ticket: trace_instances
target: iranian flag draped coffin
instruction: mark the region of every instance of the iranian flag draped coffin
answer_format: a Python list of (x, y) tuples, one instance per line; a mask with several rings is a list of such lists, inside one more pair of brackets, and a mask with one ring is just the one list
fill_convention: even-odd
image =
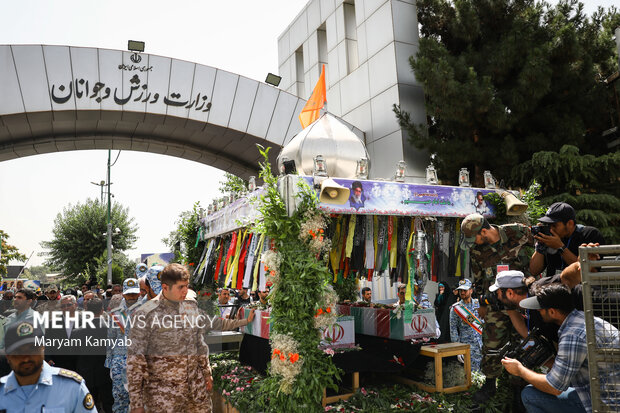
[(339, 316), (337, 322), (322, 331), (322, 336), (320, 346), (323, 348), (349, 348), (355, 346), (355, 324), (354, 317), (348, 316)]
[(349, 315), (355, 318), (355, 333), (400, 340), (405, 340), (427, 338), (431, 338), (436, 336), (436, 322), (434, 309), (415, 309), (411, 303), (408, 303), (399, 309), (391, 309), (367, 307), (362, 307), (350, 305), (338, 305), (338, 313), (342, 315)]

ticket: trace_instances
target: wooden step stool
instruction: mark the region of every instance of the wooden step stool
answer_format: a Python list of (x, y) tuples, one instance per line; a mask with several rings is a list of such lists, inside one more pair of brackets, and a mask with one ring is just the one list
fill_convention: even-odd
[[(470, 345), (461, 343), (447, 343), (441, 344), (422, 346), (419, 355), (434, 358), (435, 374), (435, 386), (419, 382), (400, 376), (392, 376), (399, 382), (410, 385), (414, 385), (423, 390), (430, 393), (434, 392), (449, 393), (453, 393), (467, 390), (471, 385), (471, 366)], [(465, 360), (464, 364), (465, 382), (463, 385), (446, 388), (443, 387), (443, 380), (442, 359), (445, 357), (455, 356), (457, 355), (463, 355)]]
[[(422, 346), (420, 351), (420, 355), (434, 358), (435, 372), (435, 387), (422, 383), (416, 383), (417, 386), (423, 390), (429, 392), (453, 393), (467, 390), (471, 385), (471, 366), (470, 345), (459, 343), (446, 343), (442, 344)], [(464, 361), (465, 382), (463, 385), (446, 388), (443, 387), (443, 382), (442, 359), (445, 357), (456, 356), (459, 355), (464, 355)]]
[(327, 397), (326, 393), (326, 389), (323, 389), (322, 406), (324, 407), (328, 404), (343, 400), (347, 400), (354, 395), (359, 387), (359, 372), (353, 372), (352, 374), (351, 387), (350, 392), (335, 395)]

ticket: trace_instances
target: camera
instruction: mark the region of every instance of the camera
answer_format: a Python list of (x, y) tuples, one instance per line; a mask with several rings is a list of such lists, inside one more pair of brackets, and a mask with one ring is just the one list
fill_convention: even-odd
[(552, 234), (551, 233), (550, 226), (546, 225), (536, 225), (538, 226), (533, 226), (531, 227), (531, 231), (532, 235), (537, 235), (542, 234), (551, 236)]
[(509, 342), (496, 352), (501, 360), (505, 357), (513, 358), (521, 362), (526, 368), (531, 369), (541, 366), (548, 360), (556, 354), (555, 347), (551, 341), (543, 335), (538, 328), (533, 328), (528, 336), (519, 342)]
[(480, 305), (483, 306), (489, 306), (498, 311), (503, 309), (503, 303), (497, 298), (497, 294), (495, 292), (491, 293), (490, 293), (480, 296), (479, 301)]

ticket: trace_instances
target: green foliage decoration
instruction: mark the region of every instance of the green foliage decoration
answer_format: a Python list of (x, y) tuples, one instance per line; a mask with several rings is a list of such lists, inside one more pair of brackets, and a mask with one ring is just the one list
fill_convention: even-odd
[(169, 234), (167, 238), (162, 239), (162, 242), (170, 248), (175, 254), (175, 260), (173, 261), (188, 265), (191, 274), (199, 263), (205, 242), (199, 239), (201, 231), (202, 225), (200, 221), (201, 216), (205, 213), (199, 202), (195, 202), (191, 210), (181, 212), (176, 222), (177, 228)]
[(229, 173), (225, 173), (224, 180), (219, 182), (220, 183), (219, 192), (225, 195), (230, 194), (240, 194), (247, 191), (247, 182), (241, 178), (235, 175)]
[(263, 180), (265, 192), (258, 207), (262, 216), (261, 221), (255, 224), (253, 230), (264, 234), (272, 241), (272, 247), (281, 257), (278, 280), (275, 282), (269, 298), (271, 306), (271, 336), (286, 336), (296, 342), (301, 370), (294, 378), (294, 382), (289, 391), (282, 387), (283, 377), (275, 373), (272, 364), (269, 368), (269, 374), (262, 383), (258, 397), (258, 404), (264, 412), (289, 412), (296, 411), (317, 412), (322, 411), (321, 401), (324, 388), (334, 388), (340, 373), (330, 358), (318, 348), (320, 341), (319, 332), (315, 326), (315, 315), (319, 304), (328, 290), (330, 274), (324, 259), (318, 259), (304, 240), (300, 239), (300, 229), (310, 215), (320, 213), (317, 209), (318, 200), (314, 191), (305, 184), (299, 187), (296, 211), (289, 218), (283, 201), (278, 192), (277, 185), (277, 177), (272, 174), (268, 156), (270, 148), (258, 147), (264, 159), (260, 164), (260, 176)]
[(494, 207), (496, 216), (492, 223), (499, 225), (516, 222), (522, 223), (528, 225), (532, 225), (536, 224), (538, 218), (542, 217), (545, 213), (548, 205), (542, 202), (539, 198), (541, 195), (541, 185), (534, 180), (530, 186), (520, 195), (520, 200), (528, 204), (528, 208), (525, 214), (518, 216), (508, 216), (506, 213), (506, 204), (503, 198), (497, 192), (490, 192), (482, 197)]
[(357, 301), (358, 293), (357, 277), (351, 275), (346, 278), (339, 276), (336, 283), (333, 285), (334, 289), (338, 296), (340, 302), (347, 300), (353, 302)]

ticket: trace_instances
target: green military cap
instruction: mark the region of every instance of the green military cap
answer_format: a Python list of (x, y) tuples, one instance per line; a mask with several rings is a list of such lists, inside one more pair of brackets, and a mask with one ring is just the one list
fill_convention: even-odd
[(481, 214), (476, 213), (466, 216), (461, 224), (462, 239), (461, 242), (461, 249), (470, 249), (474, 245), (477, 233), (478, 235), (485, 224), (486, 220)]

